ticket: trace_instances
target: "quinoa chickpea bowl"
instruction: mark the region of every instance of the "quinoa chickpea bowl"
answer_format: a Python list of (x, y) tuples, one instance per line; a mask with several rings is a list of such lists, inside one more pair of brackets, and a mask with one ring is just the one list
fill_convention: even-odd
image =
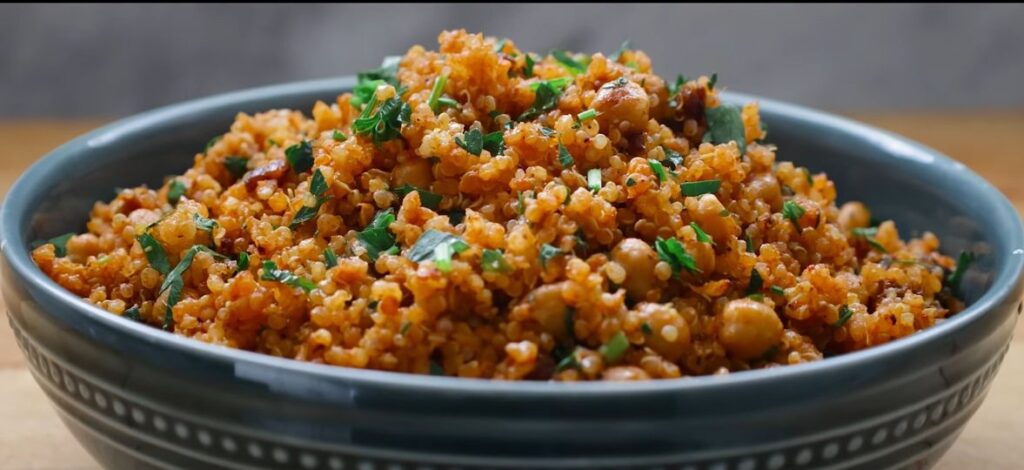
[(948, 447), (981, 401), (1005, 351), (1019, 311), (1024, 237), (1016, 211), (995, 188), (955, 161), (906, 139), (825, 113), (725, 91), (716, 74), (670, 80), (655, 73), (648, 55), (627, 45), (610, 54), (528, 53), (510, 41), (450, 30), (439, 35), (437, 51), (418, 46), (357, 77), (278, 85), (198, 99), (133, 116), (86, 134), (51, 152), (22, 176), (5, 199), (2, 213), (3, 285), (10, 321), (35, 376), (75, 435), (101, 463), (114, 467), (263, 468), (494, 467), (872, 468), (931, 465)]

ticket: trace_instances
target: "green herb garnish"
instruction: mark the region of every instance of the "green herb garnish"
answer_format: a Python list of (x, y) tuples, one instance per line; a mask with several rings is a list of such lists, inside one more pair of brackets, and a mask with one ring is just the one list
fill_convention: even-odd
[(151, 267), (160, 273), (165, 275), (171, 270), (170, 265), (162, 245), (147, 231), (142, 234), (137, 236), (136, 238), (143, 250)]
[(185, 185), (178, 179), (173, 179), (170, 184), (167, 193), (167, 199), (172, 205), (176, 204), (185, 193), (186, 189)]
[(283, 283), (290, 286), (303, 289), (307, 294), (316, 288), (316, 284), (312, 281), (296, 275), (290, 271), (278, 269), (277, 265), (272, 261), (268, 260), (263, 263), (261, 278), (262, 280), (275, 281)]
[(216, 143), (220, 141), (223, 137), (222, 135), (218, 135), (213, 137), (206, 143), (204, 148), (204, 152), (208, 152)]
[(714, 242), (708, 234), (702, 230), (700, 226), (696, 222), (692, 222), (688, 225), (696, 232), (698, 242), (715, 244)]
[(760, 273), (756, 268), (752, 268), (746, 294), (748, 296), (755, 294), (761, 291), (763, 287), (763, 279)]
[(131, 320), (137, 322), (142, 322), (141, 314), (140, 309), (137, 305), (131, 307), (123, 312), (123, 317)]
[(724, 144), (734, 140), (739, 148), (740, 155), (744, 154), (746, 147), (744, 125), (739, 107), (723, 105), (715, 108), (709, 108), (705, 110), (705, 115), (708, 127), (707, 136), (712, 144)]
[(525, 121), (537, 118), (542, 114), (555, 108), (558, 103), (560, 93), (550, 81), (542, 81), (537, 84), (535, 92), (535, 98), (532, 105), (518, 117), (518, 121)]
[(520, 216), (524, 214), (526, 205), (525, 202), (525, 192), (519, 192), (517, 195), (517, 212)]
[[(439, 262), (438, 267), (446, 261), (450, 262), (452, 253), (459, 253), (468, 249), (468, 245), (459, 237), (451, 234), (432, 229), (428, 229), (420, 237), (407, 254), (407, 258), (414, 262), (421, 263), (429, 259), (433, 259)], [(445, 246), (441, 250), (441, 252), (438, 252), (438, 246)], [(444, 254), (447, 249), (447, 256)]]
[(338, 130), (334, 130), (332, 133), (332, 139), (339, 142), (346, 140), (348, 138), (345, 134)]
[(493, 272), (506, 273), (510, 271), (511, 267), (505, 259), (502, 251), (498, 249), (484, 249), (481, 256), (481, 267), (484, 272)]
[(474, 128), (463, 134), (463, 137), (455, 137), (455, 143), (468, 152), (474, 155), (479, 156), (483, 149), (483, 136), (480, 130), (476, 128)]
[(629, 346), (629, 342), (625, 334), (621, 331), (619, 331), (606, 343), (599, 348), (599, 352), (604, 358), (607, 363), (613, 364), (619, 361), (625, 353)]
[(661, 260), (669, 264), (672, 270), (673, 277), (678, 278), (682, 270), (684, 269), (692, 273), (701, 273), (701, 271), (692, 255), (690, 255), (680, 241), (674, 237), (667, 239), (658, 237), (655, 242), (655, 249)]
[(665, 160), (662, 163), (670, 169), (675, 170), (683, 168), (683, 156), (677, 152), (673, 150), (663, 146), (662, 148), (666, 156)]
[(237, 271), (243, 271), (248, 269), (249, 265), (249, 256), (247, 252), (241, 252), (238, 254), (237, 267)]
[(780, 296), (784, 296), (785, 292), (783, 287), (776, 285), (772, 285), (770, 288), (771, 292), (775, 294)]
[(577, 75), (586, 71), (586, 66), (583, 64), (577, 61), (564, 50), (553, 50), (551, 54), (565, 69), (573, 75)]
[(664, 182), (667, 178), (666, 173), (661, 163), (654, 159), (648, 159), (648, 163), (652, 171), (657, 177), (660, 182)]
[(459, 102), (451, 98), (447, 97), (440, 97), (438, 101), (439, 106), (450, 107), (456, 108), (460, 106)]
[(325, 248), (323, 253), (325, 261), (325, 264), (328, 269), (334, 267), (338, 265), (338, 258), (336, 254), (330, 246)]
[(48, 243), (54, 245), (55, 251), (54, 249), (56, 257), (63, 257), (67, 255), (66, 245), (70, 238), (75, 235), (72, 231), (44, 241), (38, 240), (32, 243), (31, 246), (33, 249), (37, 247)]
[(194, 245), (183, 255), (177, 265), (165, 277), (157, 295), (161, 295), (166, 291), (168, 294), (164, 319), (162, 327), (166, 330), (171, 330), (173, 327), (173, 316), (172, 309), (180, 300), (184, 286), (183, 274), (190, 266), (196, 254), (200, 251), (205, 251), (216, 257), (223, 257), (223, 256), (207, 247), (202, 245)]
[(641, 330), (645, 335), (649, 335), (653, 334), (653, 330), (649, 323), (645, 321), (641, 324)]
[(609, 60), (613, 62), (618, 62), (624, 52), (631, 49), (631, 41), (627, 38), (620, 46), (616, 52), (609, 56)]
[(575, 162), (573, 157), (568, 150), (563, 144), (559, 143), (558, 146), (558, 160), (561, 165), (565, 170), (573, 166)]
[(572, 351), (559, 361), (555, 369), (556, 372), (560, 372), (566, 369), (573, 368), (578, 368), (579, 366), (578, 360), (576, 358), (575, 351)]
[(686, 196), (693, 197), (705, 194), (712, 194), (718, 191), (721, 185), (721, 181), (718, 179), (710, 179), (712, 180), (707, 180), (692, 182), (685, 182), (680, 185), (682, 193)]
[(410, 123), (411, 107), (397, 96), (387, 100), (378, 107), (376, 95), (374, 95), (367, 104), (353, 124), (352, 128), (355, 133), (366, 136), (371, 136), (375, 145), (379, 147), (381, 143), (401, 137), (401, 125)]
[(314, 162), (312, 154), (312, 148), (308, 140), (304, 140), (299, 143), (292, 145), (285, 150), (286, 157), (291, 167), (296, 174), (305, 172), (312, 168)]
[(483, 149), (487, 150), (492, 156), (503, 155), (505, 150), (504, 137), (504, 133), (501, 131), (494, 131), (483, 136)]
[(535, 63), (531, 53), (526, 53), (525, 56), (524, 77), (529, 78), (533, 77), (533, 71)]
[(793, 200), (788, 200), (783, 203), (782, 215), (787, 219), (791, 221), (798, 230), (801, 228), (799, 220), (807, 211)]
[(946, 283), (954, 294), (959, 297), (963, 297), (961, 287), (962, 280), (968, 268), (976, 259), (976, 255), (970, 251), (963, 251), (959, 256), (956, 266), (953, 272), (949, 274), (946, 279)]
[(853, 313), (847, 305), (842, 305), (839, 310), (839, 317), (837, 321), (832, 325), (835, 328), (840, 328), (851, 318)]
[(325, 178), (318, 167), (313, 175), (310, 187), (310, 191), (315, 197), (315, 202), (313, 206), (303, 206), (295, 215), (289, 225), (290, 228), (294, 229), (303, 223), (312, 219), (316, 216), (322, 204), (330, 198), (329, 196), (324, 196), (328, 188)]
[(230, 174), (237, 179), (243, 176), (247, 170), (248, 159), (240, 156), (227, 156), (224, 161), (224, 165)]
[(546, 269), (548, 262), (552, 259), (565, 253), (562, 250), (552, 245), (546, 243), (541, 246), (539, 257), (542, 268)]
[(718, 77), (717, 73), (712, 73), (712, 74), (708, 82), (708, 88), (710, 89), (714, 89), (716, 84), (717, 84)]
[(602, 179), (601, 170), (598, 168), (594, 168), (589, 170), (588, 169), (587, 177), (588, 187), (592, 192), (597, 193), (601, 189), (602, 185)]
[(589, 109), (582, 112), (577, 115), (577, 122), (583, 122), (592, 119), (596, 118), (598, 116), (598, 112), (593, 109)]
[(872, 227), (862, 228), (858, 227), (851, 230), (854, 236), (862, 238), (873, 248), (883, 253), (888, 253), (888, 251), (876, 238), (878, 230), (878, 227)]
[(448, 76), (446, 74), (442, 74), (435, 79), (428, 101), (428, 105), (435, 114), (439, 111), (439, 101), (446, 85)]
[(746, 251), (750, 253), (755, 253), (755, 248), (754, 250), (752, 238), (748, 232), (745, 236), (746, 247)]
[(435, 210), (437, 209), (442, 200), (442, 196), (441, 195), (406, 184), (405, 184), (394, 189), (393, 192), (401, 198), (403, 198), (410, 192), (415, 191), (419, 194), (422, 206)]
[(362, 231), (358, 233), (357, 240), (364, 246), (371, 261), (376, 261), (380, 254), (390, 252), (395, 246), (395, 237), (388, 231), (388, 227), (396, 220), (391, 208), (383, 211), (378, 212), (369, 225)]

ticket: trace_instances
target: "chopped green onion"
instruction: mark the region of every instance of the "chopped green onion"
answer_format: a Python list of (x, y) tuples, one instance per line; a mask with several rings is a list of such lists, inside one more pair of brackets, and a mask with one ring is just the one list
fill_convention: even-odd
[(558, 158), (559, 162), (563, 168), (567, 169), (573, 166), (575, 162), (573, 157), (568, 150), (563, 144), (559, 143), (558, 146)]
[(407, 322), (403, 322), (401, 326), (399, 331), (400, 335), (405, 336), (407, 332), (408, 332), (412, 325), (411, 322), (405, 321)]
[(601, 170), (598, 168), (594, 168), (589, 170), (587, 175), (588, 187), (592, 192), (597, 193), (601, 189), (602, 185), (602, 179)]
[(247, 270), (249, 266), (249, 256), (247, 252), (241, 252), (238, 254), (237, 269), (239, 271)]
[(629, 348), (629, 342), (625, 334), (621, 331), (619, 331), (606, 343), (599, 348), (599, 352), (604, 358), (607, 363), (613, 364), (618, 362)]
[(770, 288), (771, 292), (772, 292), (777, 295), (782, 296), (786, 295), (785, 294), (784, 290), (785, 289), (780, 286), (776, 285), (772, 285)]
[(708, 88), (710, 89), (714, 89), (717, 83), (718, 77), (717, 73), (712, 73), (712, 74), (708, 82)]
[(734, 106), (721, 105), (715, 108), (707, 108), (705, 112), (708, 128), (706, 136), (712, 144), (725, 144), (731, 141), (735, 141), (742, 156), (745, 152), (746, 146), (744, 125), (740, 109)]
[(291, 167), (296, 174), (305, 172), (312, 168), (314, 161), (313, 162), (312, 148), (308, 140), (304, 140), (299, 143), (292, 145), (285, 150), (286, 157)]
[(484, 272), (493, 272), (506, 273), (511, 270), (511, 266), (507, 263), (501, 250), (497, 249), (484, 249), (481, 256), (481, 267)]
[(525, 202), (525, 196), (524, 192), (519, 192), (517, 195), (518, 202), (517, 203), (517, 212), (520, 216), (524, 214), (526, 205)]
[(660, 259), (669, 264), (672, 269), (672, 273), (673, 277), (678, 278), (682, 270), (684, 269), (692, 273), (701, 273), (701, 271), (692, 255), (687, 252), (681, 242), (674, 237), (668, 239), (664, 239), (657, 237), (655, 244), (655, 249)]
[(715, 244), (714, 242), (708, 234), (702, 230), (700, 226), (696, 222), (692, 222), (688, 225), (696, 232), (698, 242)]
[(447, 97), (439, 97), (438, 102), (439, 106), (451, 107), (456, 108), (460, 106), (459, 102), (451, 98)]
[(533, 70), (535, 63), (531, 53), (526, 53), (525, 58), (524, 77), (529, 78), (533, 77)]
[(278, 269), (277, 265), (272, 261), (268, 260), (263, 263), (261, 279), (264, 280), (280, 282), (290, 286), (300, 288), (308, 293), (315, 289), (316, 285), (313, 281), (300, 277), (289, 271)]
[(852, 229), (853, 235), (857, 237), (862, 238), (873, 248), (883, 253), (888, 253), (888, 251), (876, 238), (878, 230), (878, 227), (873, 227), (861, 228), (860, 227)]
[(652, 171), (658, 178), (659, 182), (663, 182), (667, 179), (665, 171), (661, 163), (654, 159), (648, 159), (648, 163)]
[(212, 233), (213, 230), (218, 224), (216, 220), (210, 219), (202, 216), (197, 213), (193, 213), (193, 221), (197, 228), (201, 230), (207, 231)]
[(710, 179), (712, 180), (707, 180), (692, 182), (686, 182), (681, 184), (681, 190), (685, 196), (692, 197), (699, 196), (705, 194), (712, 194), (718, 191), (721, 185), (721, 181), (718, 179)]
[(248, 159), (240, 156), (227, 156), (224, 161), (224, 165), (230, 174), (237, 179), (243, 176), (247, 170)]
[(755, 253), (755, 251), (751, 235), (748, 233), (749, 234), (745, 234), (746, 250), (747, 252), (751, 253)]
[(324, 253), (325, 264), (327, 268), (332, 268), (338, 265), (338, 258), (336, 254), (330, 246), (325, 248)]
[(598, 112), (594, 109), (589, 109), (582, 112), (577, 115), (577, 121), (581, 122), (596, 118), (598, 116)]
[(551, 54), (565, 69), (573, 75), (577, 75), (586, 71), (586, 66), (577, 61), (564, 50), (554, 50)]
[(746, 294), (748, 296), (755, 294), (761, 291), (763, 287), (763, 279), (760, 273), (756, 268), (752, 268)]
[(165, 275), (171, 270), (170, 265), (162, 245), (147, 231), (136, 237), (136, 238), (143, 250), (151, 267), (160, 273)]
[(177, 203), (181, 197), (186, 193), (186, 187), (179, 179), (175, 179), (171, 181), (167, 194), (167, 199), (172, 205)]
[(843, 326), (851, 318), (853, 313), (851, 309), (846, 305), (841, 305), (839, 312), (839, 317), (837, 321), (832, 325), (835, 328), (839, 328)]
[(787, 219), (791, 221), (798, 230), (800, 227), (799, 220), (807, 211), (793, 200), (788, 200), (783, 203), (782, 215)]
[(446, 85), (448, 76), (446, 74), (442, 74), (435, 79), (428, 101), (428, 104), (431, 110), (436, 114), (439, 109), (439, 101)]
[(542, 268), (546, 269), (549, 261), (555, 257), (556, 257), (565, 253), (562, 250), (552, 245), (546, 243), (541, 246), (539, 259), (541, 264)]
[(222, 135), (218, 135), (213, 137), (209, 139), (205, 146), (204, 151), (208, 152), (215, 144), (221, 140), (223, 136)]

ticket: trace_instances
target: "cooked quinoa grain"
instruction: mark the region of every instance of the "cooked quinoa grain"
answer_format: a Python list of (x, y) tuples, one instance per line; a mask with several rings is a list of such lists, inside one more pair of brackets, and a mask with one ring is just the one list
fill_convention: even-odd
[(602, 54), (529, 57), (507, 39), (496, 53), (497, 40), (463, 31), (442, 32), (437, 52), (415, 45), (398, 61), (360, 76), (359, 86), (330, 103), (317, 102), (309, 113), (285, 109), (238, 115), (228, 131), (195, 156), (192, 167), (154, 190), (145, 186), (121, 190), (112, 201), (95, 203), (84, 233), (54, 239), (35, 248), (32, 258), (47, 275), (69, 290), (109, 312), (209, 343), (311, 362), (412, 373), (515, 380), (641, 380), (711, 374), (807, 362), (884, 343), (934, 325), (964, 306), (952, 294), (970, 256), (958, 261), (938, 253), (939, 240), (930, 233), (904, 241), (893, 221), (875, 222), (868, 207), (856, 201), (837, 206), (836, 188), (827, 176), (776, 158), (754, 104), (726, 106), (708, 77), (670, 81), (653, 74), (649, 57), (639, 50), (623, 50), (614, 61)]

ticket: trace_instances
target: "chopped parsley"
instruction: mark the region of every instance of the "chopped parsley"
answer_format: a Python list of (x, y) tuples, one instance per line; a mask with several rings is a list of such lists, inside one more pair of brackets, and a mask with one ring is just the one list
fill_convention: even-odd
[(681, 190), (685, 196), (693, 197), (705, 194), (712, 194), (718, 191), (721, 185), (721, 181), (718, 179), (710, 179), (712, 180), (707, 180), (692, 182), (686, 182), (681, 184)]
[(402, 125), (410, 123), (411, 107), (397, 96), (388, 99), (378, 107), (376, 95), (374, 95), (367, 104), (353, 124), (352, 128), (355, 133), (366, 136), (371, 136), (375, 145), (379, 147), (381, 143), (399, 138)]
[(544, 113), (554, 109), (557, 105), (561, 91), (550, 81), (542, 81), (537, 84), (535, 92), (535, 98), (532, 105), (518, 117), (518, 121), (525, 121), (535, 119)]
[(533, 76), (533, 71), (535, 63), (531, 53), (525, 53), (525, 64), (523, 72), (524, 73), (524, 77), (529, 78)]
[(179, 302), (184, 288), (184, 281), (182, 276), (186, 270), (190, 267), (195, 256), (200, 251), (205, 251), (216, 257), (223, 257), (204, 245), (194, 245), (182, 256), (178, 264), (165, 277), (158, 292), (158, 296), (168, 291), (164, 320), (162, 325), (165, 330), (171, 330), (173, 327), (173, 306)]
[(832, 325), (835, 328), (840, 328), (851, 318), (853, 313), (847, 305), (842, 305), (839, 310), (839, 317), (837, 321)]
[(380, 254), (385, 253), (397, 252), (398, 247), (395, 244), (396, 238), (388, 231), (388, 227), (396, 220), (391, 208), (377, 213), (369, 225), (362, 231), (358, 233), (357, 240), (364, 246), (371, 261), (376, 261)]
[(589, 170), (588, 169), (587, 177), (588, 187), (592, 192), (597, 193), (601, 189), (602, 185), (602, 179), (601, 170), (598, 168), (594, 168)]
[(371, 101), (375, 94), (378, 87), (387, 83), (384, 80), (376, 79), (374, 80), (360, 80), (353, 89), (352, 94), (353, 95), (350, 101), (351, 104), (357, 107)]
[(312, 168), (314, 162), (312, 152), (312, 148), (308, 140), (304, 140), (289, 147), (285, 151), (288, 163), (296, 174), (305, 172)]
[(414, 262), (421, 263), (429, 259), (433, 259), (438, 269), (443, 272), (450, 271), (452, 255), (466, 250), (470, 247), (458, 236), (428, 228), (420, 237), (410, 250), (407, 257)]
[(294, 229), (303, 223), (312, 219), (316, 216), (322, 204), (331, 197), (324, 195), (328, 188), (325, 178), (318, 167), (313, 175), (310, 187), (310, 191), (315, 197), (315, 202), (313, 206), (303, 206), (295, 215), (289, 225), (290, 228)]
[(216, 220), (210, 219), (202, 216), (197, 213), (193, 213), (193, 221), (197, 228), (205, 231), (212, 232), (213, 230), (218, 224)]
[(606, 343), (599, 348), (599, 352), (604, 358), (607, 363), (612, 364), (616, 363), (620, 360), (627, 350), (629, 346), (629, 342), (625, 334), (621, 331), (619, 331)]
[(627, 38), (620, 46), (616, 52), (609, 56), (609, 60), (614, 62), (618, 62), (624, 52), (631, 49), (631, 41)]
[(474, 128), (464, 133), (462, 137), (455, 137), (455, 143), (468, 152), (474, 155), (479, 156), (483, 149), (483, 135), (479, 129)]
[(698, 242), (715, 244), (714, 242), (708, 234), (702, 230), (700, 226), (696, 222), (692, 222), (688, 225), (696, 232)]
[(788, 200), (783, 203), (782, 215), (787, 219), (791, 221), (795, 227), (799, 230), (801, 227), (799, 223), (799, 220), (807, 211), (793, 200)]
[(415, 191), (419, 194), (422, 206), (435, 210), (437, 209), (442, 200), (442, 196), (441, 195), (406, 184), (405, 184), (394, 189), (393, 192), (401, 198), (403, 198), (410, 192)]
[(237, 179), (243, 176), (247, 170), (248, 159), (240, 156), (227, 156), (224, 161), (224, 165), (230, 174)]
[(494, 131), (483, 136), (483, 149), (487, 150), (492, 156), (503, 155), (505, 150), (504, 137), (504, 133), (501, 131)]
[(946, 277), (946, 283), (954, 294), (959, 297), (963, 296), (961, 288), (962, 278), (969, 267), (976, 259), (976, 255), (970, 251), (963, 251), (959, 256), (955, 269)]
[(173, 179), (170, 184), (167, 193), (167, 199), (172, 205), (176, 204), (185, 193), (186, 189), (185, 185), (178, 179)]
[(573, 75), (577, 75), (586, 71), (586, 66), (582, 63), (576, 60), (567, 52), (563, 50), (553, 50), (551, 54), (559, 64), (560, 64), (569, 72)]
[(123, 317), (124, 317), (136, 322), (142, 322), (140, 308), (136, 305), (128, 309), (123, 312)]
[(168, 259), (162, 246), (150, 233), (144, 232), (136, 238), (143, 250), (151, 267), (160, 273), (166, 275), (170, 270), (170, 265)]
[(561, 165), (565, 170), (573, 166), (575, 162), (573, 157), (568, 150), (563, 144), (559, 143), (558, 146), (558, 160)]
[(435, 79), (428, 101), (428, 105), (435, 114), (439, 111), (439, 101), (446, 85), (448, 76), (446, 74), (442, 74)]
[(338, 265), (338, 258), (336, 254), (330, 246), (328, 246), (323, 253), (325, 261), (326, 268), (332, 268)]
[(238, 255), (237, 266), (237, 270), (240, 271), (247, 270), (249, 266), (250, 262), (249, 260), (249, 256), (247, 252), (240, 252)]
[(664, 168), (660, 162), (654, 159), (648, 159), (648, 163), (652, 171), (658, 178), (659, 182), (664, 182), (667, 178), (666, 173)]
[(208, 152), (213, 146), (221, 140), (223, 136), (222, 135), (218, 135), (213, 137), (205, 144), (204, 151)]
[(560, 249), (552, 245), (546, 243), (541, 246), (539, 258), (542, 268), (547, 269), (547, 263), (552, 259), (565, 253)]
[(752, 268), (748, 285), (746, 292), (747, 296), (753, 295), (758, 293), (762, 290), (763, 286), (763, 279), (760, 273), (756, 268)]
[(718, 77), (717, 73), (712, 73), (712, 74), (708, 82), (708, 88), (710, 89), (714, 89), (717, 83)]
[(674, 237), (667, 239), (658, 237), (655, 242), (655, 249), (660, 259), (670, 265), (673, 277), (678, 278), (683, 269), (692, 273), (698, 273), (702, 272), (697, 265), (695, 259), (685, 249), (681, 242)]
[(505, 259), (502, 251), (498, 249), (484, 249), (481, 256), (481, 267), (484, 272), (491, 272), (506, 273), (510, 271), (511, 267)]
[(345, 134), (338, 130), (334, 130), (332, 134), (332, 139), (339, 142), (346, 140), (347, 140), (347, 136)]
[(705, 112), (708, 128), (706, 137), (712, 144), (724, 144), (735, 140), (741, 155), (745, 153), (746, 148), (744, 126), (740, 110), (738, 107), (724, 105), (714, 108), (707, 108)]
[(868, 244), (873, 248), (883, 253), (887, 253), (888, 251), (876, 238), (878, 230), (878, 227), (869, 227), (865, 228), (855, 228), (851, 230), (854, 236), (865, 239)]
[(264, 280), (280, 282), (290, 286), (303, 289), (307, 294), (316, 288), (316, 284), (310, 280), (296, 275), (290, 271), (278, 269), (277, 265), (272, 261), (268, 260), (263, 262), (261, 279)]
[(36, 241), (32, 243), (32, 249), (47, 243), (54, 245), (55, 250), (55, 255), (58, 257), (63, 257), (67, 255), (66, 245), (70, 238), (75, 235), (72, 231), (44, 241)]

